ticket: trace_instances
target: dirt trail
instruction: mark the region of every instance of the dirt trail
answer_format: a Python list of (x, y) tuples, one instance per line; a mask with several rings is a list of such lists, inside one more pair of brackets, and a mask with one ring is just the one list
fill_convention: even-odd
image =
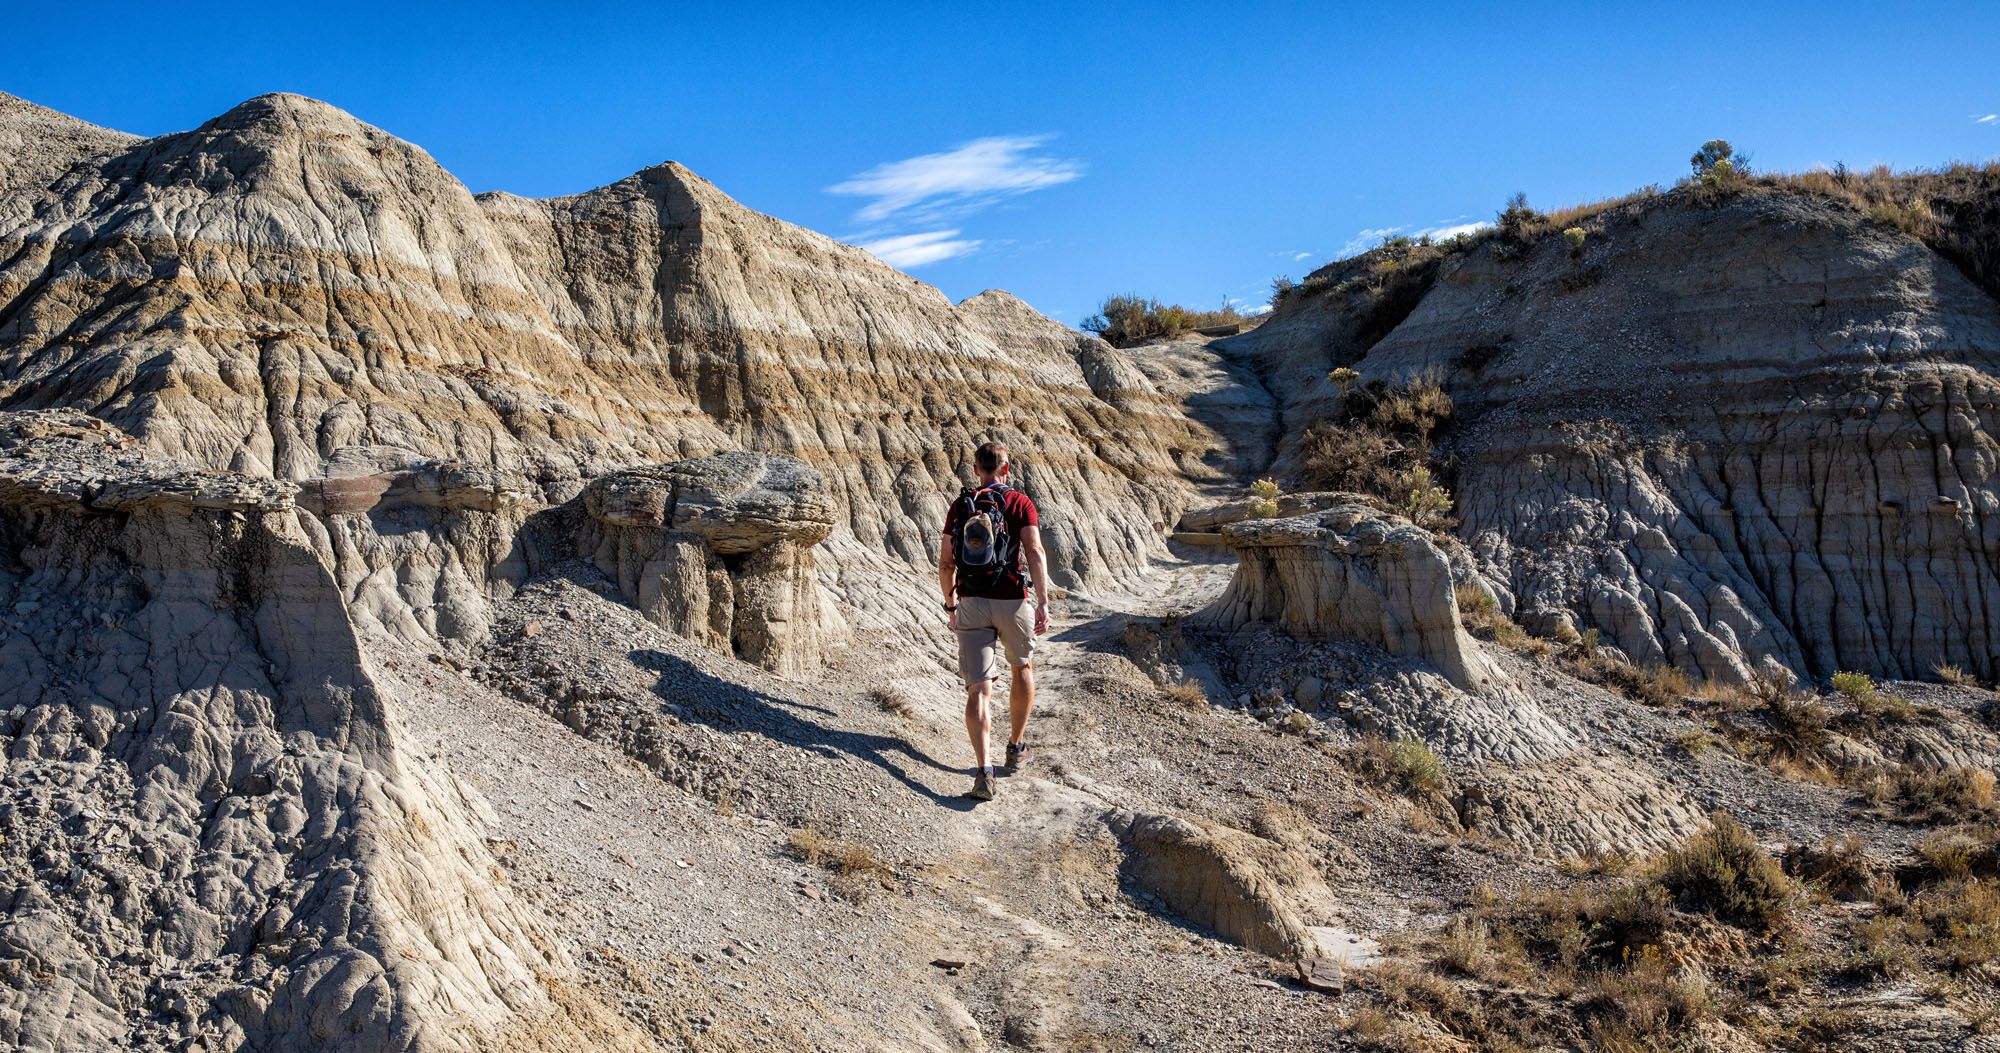
[[(998, 800), (977, 805), (961, 796), (971, 783), (960, 687), (941, 670), (916, 674), (890, 660), (899, 643), (885, 639), (812, 680), (785, 680), (704, 651), (649, 624), (584, 573), (531, 584), (504, 605), (492, 644), (464, 671), (414, 657), (390, 659), (388, 673), (410, 703), (405, 719), (418, 741), (491, 806), (488, 831), (514, 886), (556, 916), (587, 981), (671, 1048), (725, 1048), (918, 1049), (1239, 1049), (1244, 1035), (1287, 1036), (1301, 1049), (1330, 1043), (1337, 1001), (1284, 984), (1282, 966), (1182, 922), (1126, 877), (1124, 850), (1106, 819), (1117, 809), (1225, 814), (1241, 789), (1187, 759), (1213, 745), (1261, 769), (1293, 763), (1255, 751), (1294, 748), (1240, 715), (1175, 710), (1119, 651), (1126, 613), (1184, 612), (1224, 584), (1228, 567), (1196, 561), (1159, 565), (1115, 598), (1060, 599), (1038, 663), (1042, 699), (1028, 733), (1040, 751), (1032, 767), (1002, 779)], [(837, 859), (802, 859), (792, 840), (803, 827), (855, 846), (881, 866), (850, 877)], [(908, 713), (885, 712), (871, 693), (890, 685), (904, 689)], [(993, 740), (1005, 742), (1004, 701)]]

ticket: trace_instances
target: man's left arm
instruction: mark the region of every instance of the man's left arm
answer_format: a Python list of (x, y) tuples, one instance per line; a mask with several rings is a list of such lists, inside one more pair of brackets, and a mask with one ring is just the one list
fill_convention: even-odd
[(1022, 529), (1022, 553), (1027, 562), (1035, 595), (1035, 613), (1034, 630), (1037, 635), (1046, 634), (1048, 627), (1048, 608), (1047, 563), (1038, 525), (1028, 525)]

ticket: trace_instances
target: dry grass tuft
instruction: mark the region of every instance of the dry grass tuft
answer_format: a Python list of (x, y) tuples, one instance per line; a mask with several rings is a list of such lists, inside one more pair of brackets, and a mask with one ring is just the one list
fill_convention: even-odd
[(1695, 690), (1687, 676), (1676, 667), (1664, 665), (1638, 666), (1606, 656), (1596, 645), (1593, 629), (1569, 653), (1570, 671), (1581, 679), (1608, 687), (1628, 698), (1656, 708), (1674, 709), (1684, 703)]
[(859, 901), (874, 889), (893, 890), (895, 873), (873, 848), (863, 843), (845, 840), (807, 825), (788, 831), (786, 850), (796, 859), (829, 871), (838, 879), (834, 883), (834, 890), (849, 900)]
[(1867, 899), (1884, 871), (1882, 864), (1869, 853), (1859, 837), (1851, 834), (1839, 839), (1829, 838), (1819, 845), (1796, 845), (1788, 847), (1783, 857), (1783, 868), (1788, 874), (1837, 899), (1853, 901)]
[(1814, 887), (1875, 906), (1826, 910), (1807, 899), (1740, 825), (1721, 815), (1650, 869), (1503, 897), (1482, 886), (1465, 912), (1397, 951), (1398, 958), (1358, 975), (1354, 992), (1366, 1001), (1349, 1015), (1351, 1037), (1367, 1048), (1403, 1050), (1579, 1049), (1664, 1051), (1703, 1048), (1714, 1035), (1734, 1036), (1730, 1048), (1821, 1049), (1836, 1036), (1852, 1036), (1858, 1020), (1826, 1006), (1827, 991), (1889, 978), (1905, 989), (1949, 993), (1953, 1003), (1987, 1004), (1993, 996), (1992, 962), (2000, 960), (2000, 883), (1991, 878), (2000, 828), (1989, 824), (1947, 832), (1926, 843), (1927, 870), (1902, 872), (1907, 891), (1855, 837), (1787, 851), (1786, 866)]
[(1918, 845), (1918, 855), (1934, 879), (1961, 879), (1978, 876), (1990, 877), (2000, 873), (2000, 828), (1978, 825), (1962, 825), (1934, 833)]
[(1675, 745), (1690, 756), (1698, 756), (1717, 743), (1717, 739), (1706, 731), (1698, 729), (1685, 729), (1675, 733), (1674, 740)]
[(869, 698), (880, 710), (904, 718), (913, 717), (917, 712), (915, 703), (907, 691), (899, 687), (875, 688), (869, 692)]
[(1667, 856), (1659, 877), (1662, 886), (1673, 894), (1683, 907), (1702, 910), (1740, 927), (1767, 932), (1781, 928), (1788, 923), (1797, 890), (1776, 861), (1758, 845), (1748, 831), (1727, 814), (1718, 812), (1711, 817), (1711, 826), (1694, 835)]
[(1209, 698), (1206, 690), (1199, 680), (1189, 678), (1168, 686), (1162, 689), (1162, 695), (1170, 701), (1186, 708), (1205, 710), (1209, 704)]
[(1371, 734), (1361, 738), (1351, 750), (1355, 770), (1377, 785), (1420, 796), (1440, 792), (1446, 784), (1444, 764), (1422, 741), (1406, 738), (1392, 740)]
[(1973, 768), (1953, 768), (1940, 771), (1924, 771), (1904, 766), (1896, 769), (1889, 777), (1892, 797), (1904, 816), (1919, 822), (1934, 823), (1965, 823), (1989, 817), (1995, 806), (1995, 777), (1990, 770)]
[(1938, 664), (1933, 669), (1933, 673), (1940, 682), (1954, 686), (1975, 688), (1979, 686), (1977, 679), (1959, 666), (1951, 664)]

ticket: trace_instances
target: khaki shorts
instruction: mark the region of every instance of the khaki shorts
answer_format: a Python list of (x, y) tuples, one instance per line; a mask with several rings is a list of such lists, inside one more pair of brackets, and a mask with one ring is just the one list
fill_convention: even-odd
[(1004, 645), (1009, 663), (1016, 668), (1028, 665), (1035, 647), (1034, 623), (1035, 609), (1028, 599), (996, 599), (962, 596), (958, 598), (957, 627), (960, 673), (968, 686), (998, 677), (996, 662), (996, 640)]

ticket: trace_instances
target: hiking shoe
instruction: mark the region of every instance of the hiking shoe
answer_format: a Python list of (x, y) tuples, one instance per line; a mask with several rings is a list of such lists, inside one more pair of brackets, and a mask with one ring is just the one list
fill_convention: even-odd
[(976, 775), (974, 785), (966, 795), (970, 799), (978, 801), (991, 801), (994, 797), (993, 780), (983, 771)]
[(1032, 747), (1024, 742), (1019, 744), (1009, 743), (1006, 748), (1005, 765), (1009, 772), (1013, 772), (1026, 765), (1033, 755)]

